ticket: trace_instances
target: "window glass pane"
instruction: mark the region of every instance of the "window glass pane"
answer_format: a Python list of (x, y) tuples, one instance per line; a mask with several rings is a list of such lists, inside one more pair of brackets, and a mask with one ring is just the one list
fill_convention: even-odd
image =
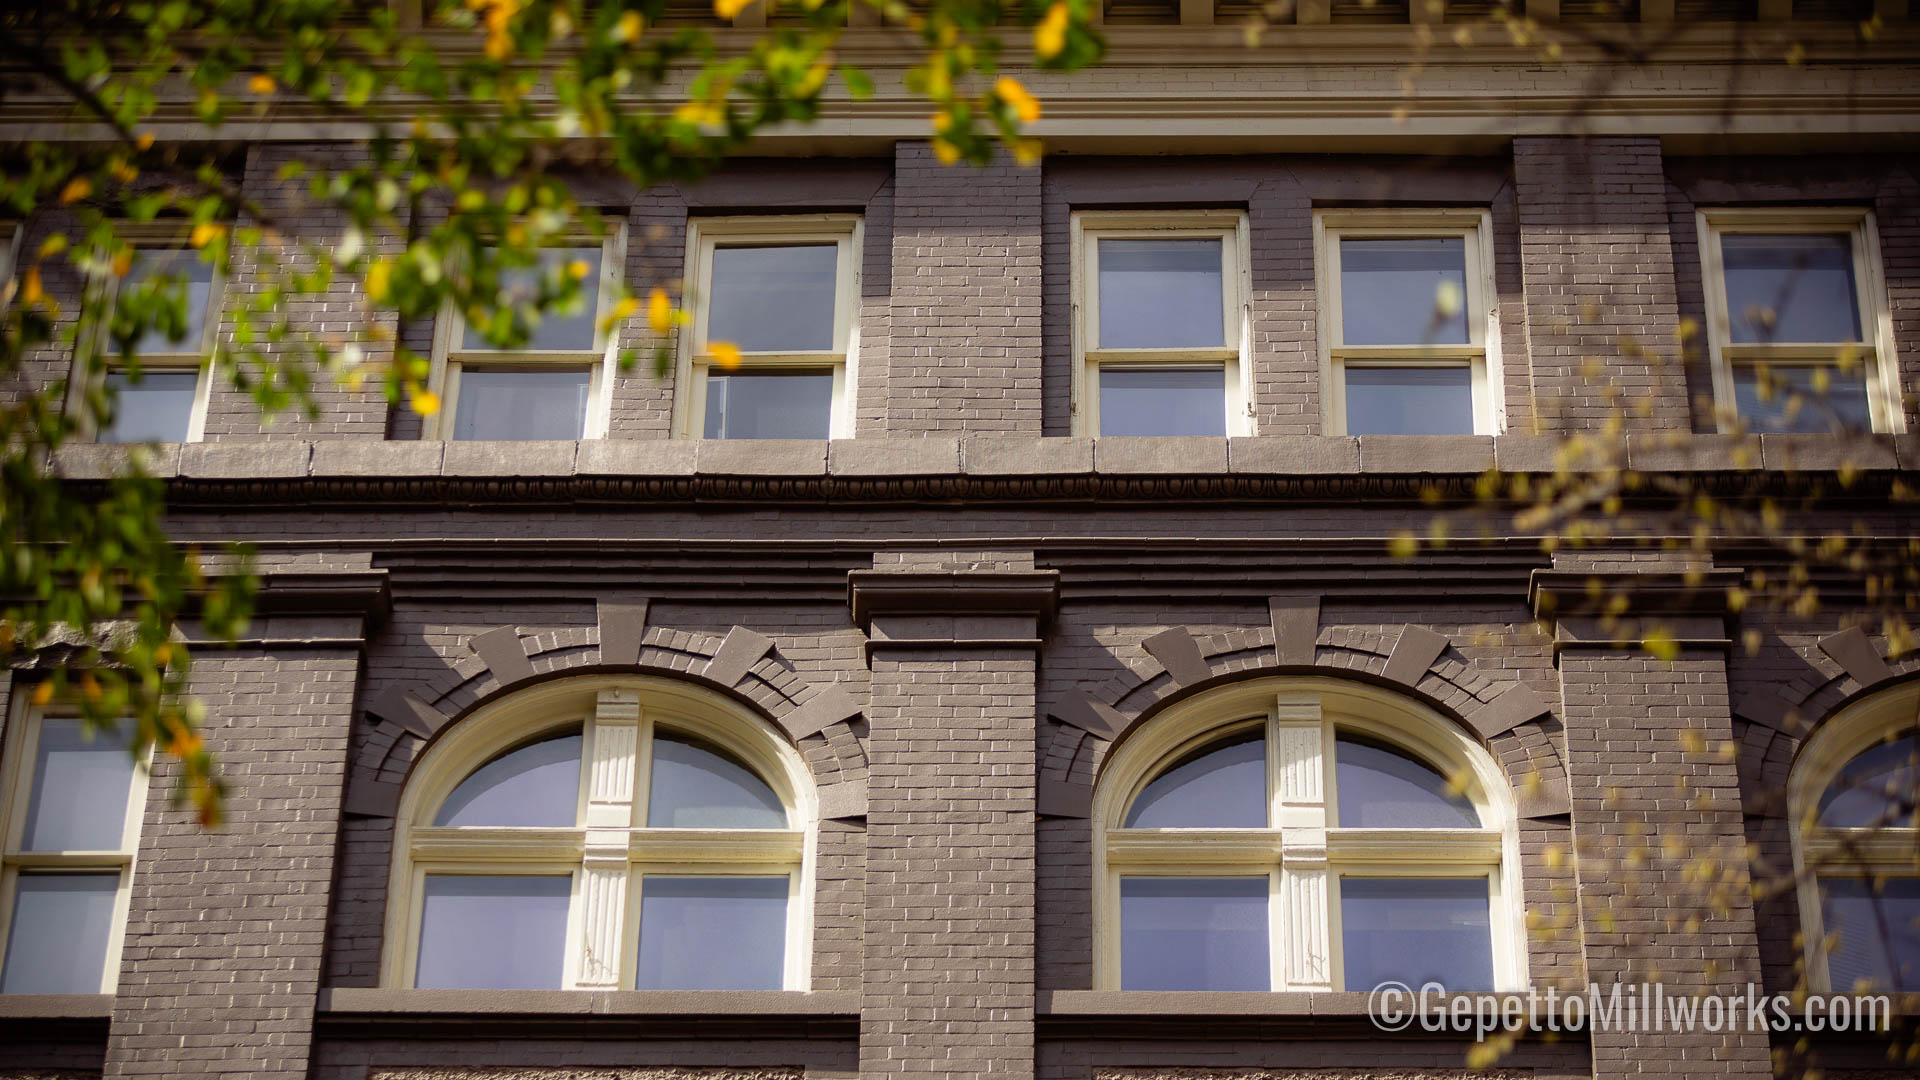
[(1475, 424), (1470, 369), (1465, 366), (1445, 367), (1392, 367), (1344, 364), (1347, 432), (1352, 435), (1375, 434), (1474, 434)]
[(126, 371), (109, 371), (105, 377), (105, 386), (114, 395), (113, 418), (97, 432), (96, 441), (106, 443), (183, 442), (187, 440), (199, 379), (199, 371), (166, 371), (146, 370), (137, 380)]
[(786, 809), (770, 786), (738, 761), (708, 745), (662, 735), (653, 739), (647, 820), (649, 828), (786, 828)]
[(1831, 987), (1844, 994), (1865, 983), (1884, 991), (1920, 991), (1920, 878), (1889, 878), (1876, 893), (1869, 881), (1849, 878), (1822, 878), (1819, 882), (1823, 900), (1824, 928), (1830, 942), (1828, 958)]
[(1268, 826), (1264, 737), (1257, 729), (1195, 751), (1161, 773), (1143, 788), (1130, 807), (1125, 828), (1172, 828), (1193, 827), (1260, 828)]
[(830, 432), (833, 378), (832, 371), (809, 370), (724, 374), (711, 370), (707, 378), (704, 435), (708, 438), (758, 439), (764, 438), (826, 439)]
[(1335, 743), (1335, 780), (1339, 826), (1349, 828), (1477, 828), (1481, 825), (1470, 800), (1450, 790), (1447, 777), (1423, 762), (1392, 748), (1341, 736)]
[(789, 883), (787, 877), (691, 877), (646, 875), (641, 888), (640, 935), (636, 989), (723, 990), (781, 989), (784, 984), (785, 943)]
[(1487, 990), (1493, 987), (1488, 878), (1379, 878), (1343, 877), (1340, 882), (1342, 939), (1347, 992), (1366, 992), (1386, 981), (1398, 981), (1416, 989), (1427, 982), (1437, 982), (1450, 990)]
[(170, 282), (166, 289), (169, 296), (177, 296), (183, 286), (185, 295), (185, 320), (180, 338), (175, 341), (163, 327), (153, 327), (135, 342), (134, 351), (138, 354), (197, 354), (202, 352), (207, 312), (212, 288), (213, 266), (201, 260), (196, 252), (180, 251), (136, 250), (126, 282), (135, 283), (165, 278)]
[(1906, 736), (1866, 749), (1846, 764), (1822, 794), (1818, 810), (1818, 824), (1831, 827), (1871, 827), (1878, 826), (1911, 827), (1915, 824), (1915, 796), (1920, 790), (1920, 740)]
[[(567, 266), (575, 261), (584, 262), (589, 270), (580, 280), (579, 309), (574, 311), (549, 310), (538, 325), (530, 328), (528, 339), (521, 348), (531, 350), (595, 351), (603, 248), (594, 246), (544, 249), (540, 252), (537, 266), (505, 269), (500, 274), (500, 307), (504, 309), (533, 302), (538, 298), (542, 280), (563, 274)], [(462, 341), (463, 350), (485, 350), (493, 348), (480, 327), (467, 326)]]
[(128, 802), (136, 765), (126, 746), (107, 735), (89, 740), (79, 720), (49, 716), (41, 722), (35, 756), (33, 782), (21, 840), (23, 851), (107, 851), (123, 849)]
[(1468, 344), (1470, 340), (1465, 303), (1465, 240), (1464, 236), (1421, 238), (1343, 239), (1340, 244), (1342, 320), (1344, 345)]
[(1722, 235), (1721, 242), (1732, 341), (1736, 343), (1777, 342), (1841, 342), (1862, 340), (1849, 237), (1843, 234), (1794, 236)]
[(570, 877), (427, 875), (425, 881), (416, 982), (419, 988), (474, 989), (557, 989), (563, 987)]
[(582, 437), (591, 381), (590, 371), (582, 369), (499, 370), (467, 366), (461, 370), (453, 436), (457, 440), (576, 440)]
[(1128, 368), (1102, 367), (1099, 372), (1101, 436), (1220, 436), (1225, 434), (1224, 368)]
[(1268, 949), (1268, 878), (1195, 878), (1123, 877), (1121, 881), (1122, 987), (1128, 990), (1171, 990), (1264, 991), (1271, 988)]
[[(1749, 430), (1764, 433), (1828, 433), (1871, 430), (1871, 421), (1864, 366), (1857, 364), (1846, 373), (1832, 365), (1734, 364), (1733, 371), (1737, 412)], [(1826, 386), (1819, 387), (1823, 370)]]
[(1223, 240), (1215, 239), (1102, 239), (1098, 241), (1098, 348), (1224, 347), (1225, 323), (1223, 284)]
[(50, 993), (95, 994), (102, 991), (106, 955), (114, 930), (113, 919), (120, 874), (113, 873), (23, 873), (17, 878), (4, 967), (0, 972), (0, 993)]
[(709, 287), (707, 340), (729, 342), (746, 352), (833, 351), (838, 246), (830, 243), (781, 246), (715, 247), (712, 260), (712, 279)]
[(571, 827), (576, 825), (583, 739), (577, 733), (531, 743), (496, 758), (467, 777), (445, 800), (433, 824), (440, 826), (504, 826)]

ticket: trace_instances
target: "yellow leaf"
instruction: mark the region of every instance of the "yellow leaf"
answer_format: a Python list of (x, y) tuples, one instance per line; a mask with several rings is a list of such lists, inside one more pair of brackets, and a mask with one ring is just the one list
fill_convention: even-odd
[(740, 349), (732, 343), (726, 342), (709, 342), (708, 351), (714, 363), (724, 369), (731, 370), (736, 369), (741, 365), (742, 357)]
[(274, 93), (277, 88), (277, 83), (273, 77), (263, 73), (253, 75), (249, 80), (248, 87), (251, 92), (257, 95), (268, 95)]
[(53, 233), (40, 246), (38, 250), (39, 257), (46, 258), (57, 255), (66, 249), (68, 245), (67, 237), (62, 233)]
[(124, 184), (130, 184), (140, 176), (140, 170), (124, 160), (116, 159), (110, 167), (115, 179)]
[(1663, 629), (1657, 629), (1644, 636), (1643, 647), (1661, 661), (1670, 662), (1677, 658), (1680, 652), (1680, 645), (1670, 632)]
[(1023, 167), (1032, 167), (1040, 162), (1042, 155), (1042, 145), (1038, 140), (1028, 139), (1022, 139), (1017, 141), (1012, 145), (1011, 150), (1017, 164)]
[(574, 281), (583, 280), (591, 270), (591, 266), (584, 260), (576, 259), (567, 264), (567, 273)]
[(935, 138), (932, 143), (932, 148), (936, 157), (942, 164), (951, 165), (959, 161), (961, 156), (959, 149), (955, 144), (943, 138)]
[(52, 700), (54, 689), (51, 681), (43, 680), (35, 684), (32, 696), (33, 705), (44, 706)]
[(141, 133), (136, 138), (135, 142), (138, 149), (144, 151), (151, 149), (155, 142), (155, 136), (150, 133)]
[(39, 304), (45, 297), (43, 285), (39, 267), (35, 265), (28, 268), (23, 276), (20, 297), (22, 303), (30, 306)]
[(714, 0), (714, 9), (716, 14), (723, 19), (731, 20), (756, 0)]
[(638, 301), (630, 296), (621, 298), (601, 321), (600, 328), (603, 333), (610, 332), (622, 322), (633, 315), (638, 310)]
[(650, 328), (657, 334), (664, 334), (671, 328), (672, 314), (672, 306), (665, 290), (657, 287), (650, 292), (648, 300), (648, 319)]
[(998, 97), (1012, 107), (1022, 124), (1032, 124), (1040, 118), (1042, 111), (1040, 102), (1017, 80), (1009, 76), (1000, 76), (995, 85), (995, 92)]
[(930, 119), (933, 130), (938, 133), (945, 133), (952, 126), (952, 117), (945, 112), (932, 115)]
[(1417, 554), (1419, 546), (1419, 539), (1410, 531), (1402, 530), (1390, 538), (1387, 545), (1389, 554), (1396, 559), (1411, 559)]
[(631, 42), (637, 40), (642, 35), (644, 28), (644, 20), (639, 12), (630, 10), (623, 13), (617, 22), (614, 34), (614, 40), (621, 42)]
[(375, 302), (382, 302), (387, 299), (390, 288), (391, 265), (386, 260), (376, 260), (368, 266), (365, 279), (367, 296)]
[(214, 241), (226, 232), (226, 226), (218, 223), (202, 223), (195, 226), (190, 235), (190, 245), (194, 248), (199, 249)]
[(125, 278), (131, 271), (133, 263), (133, 253), (131, 249), (124, 249), (115, 254), (112, 261), (112, 270), (116, 277)]
[(410, 404), (414, 412), (423, 417), (428, 417), (437, 413), (441, 406), (440, 398), (435, 392), (422, 388), (417, 388), (411, 393)]
[(1034, 30), (1034, 50), (1041, 59), (1051, 59), (1064, 49), (1070, 18), (1069, 6), (1064, 0), (1057, 0)]
[(724, 118), (720, 109), (711, 102), (689, 102), (678, 107), (675, 112), (675, 119), (697, 126), (716, 126), (721, 124)]
[(60, 192), (59, 201), (63, 204), (70, 204), (86, 198), (93, 192), (93, 185), (90, 179), (84, 176), (76, 176), (67, 183)]

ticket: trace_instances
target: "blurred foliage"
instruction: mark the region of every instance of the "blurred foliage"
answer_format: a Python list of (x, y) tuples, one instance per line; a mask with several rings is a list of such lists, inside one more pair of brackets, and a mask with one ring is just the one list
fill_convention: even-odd
[[(539, 252), (610, 228), (565, 182), (588, 163), (643, 188), (703, 176), (768, 127), (813, 122), (834, 79), (856, 100), (874, 94), (874, 78), (834, 55), (851, 15), (894, 27), (902, 50), (916, 59), (905, 83), (931, 107), (929, 136), (942, 161), (984, 163), (1003, 150), (1030, 162), (1038, 146), (1022, 132), (1040, 116), (1038, 100), (997, 66), (1010, 47), (1032, 68), (1068, 72), (1100, 58), (1090, 0), (802, 0), (781, 4), (773, 27), (732, 34), (669, 24), (666, 0), (470, 0), (432, 4), (409, 21), (387, 5), (353, 0), (59, 0), (0, 13), (0, 59), (33, 79), (6, 90), (6, 103), (56, 101), (101, 138), (8, 146), (0, 178), (0, 219), (56, 222), (13, 256), (3, 295), (0, 494), (0, 652), (52, 669), (33, 692), (49, 705), (77, 709), (92, 729), (117, 731), (137, 754), (153, 746), (182, 763), (176, 797), (190, 800), (206, 823), (218, 822), (223, 788), (196, 731), (202, 707), (185, 694), (192, 661), (177, 622), (190, 617), (215, 640), (243, 632), (257, 588), (242, 550), (215, 575), (164, 532), (162, 490), (137, 452), (120, 476), (77, 489), (47, 466), (57, 449), (111, 423), (117, 405), (104, 373), (142, 371), (137, 342), (165, 339), (190, 354), (185, 273), (133, 274), (135, 244), (187, 250), (222, 279), (244, 267), (249, 287), (227, 293), (206, 350), (215, 378), (247, 390), (267, 418), (284, 409), (314, 411), (315, 387), (379, 382), (389, 398), (428, 415), (440, 406), (427, 384), (429, 360), (397, 341), (392, 326), (456, 309), (496, 347), (522, 346), (545, 318), (579, 312), (598, 281)], [(242, 189), (232, 147), (250, 122), (293, 115), (366, 133), (353, 156), (289, 162), (278, 174), (338, 222), (322, 231), (279, 219)], [(669, 283), (613, 283), (602, 326), (642, 320), (650, 347), (623, 351), (620, 363), (666, 365), (668, 332), (687, 318)], [(344, 278), (358, 283), (366, 315), (350, 332), (319, 332), (287, 314)], [(733, 19), (748, 3), (714, 0), (715, 17)], [(501, 289), (533, 275), (537, 288)]]

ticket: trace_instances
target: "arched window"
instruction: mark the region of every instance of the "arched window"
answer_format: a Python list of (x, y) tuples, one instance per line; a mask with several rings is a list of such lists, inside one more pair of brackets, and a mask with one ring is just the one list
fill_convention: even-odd
[(1122, 743), (1106, 764), (1096, 794), (1096, 985), (1109, 990), (1368, 990), (1387, 981), (1464, 990), (1524, 988), (1526, 971), (1517, 871), (1517, 832), (1510, 788), (1490, 755), (1455, 725), (1416, 703), (1370, 687), (1324, 679), (1286, 679), (1231, 686), (1176, 705)]
[(427, 988), (805, 989), (810, 933), (805, 901), (810, 889), (815, 813), (811, 785), (793, 748), (723, 698), (699, 688), (651, 678), (571, 680), (519, 694), (478, 711), (432, 746), (414, 770), (399, 811), (383, 971), (386, 984)]
[(1804, 747), (1789, 782), (1790, 817), (1796, 825), (1794, 851), (1809, 983), (1817, 990), (1845, 992), (1869, 988), (1885, 991), (1920, 991), (1920, 820), (1916, 820), (1916, 798), (1920, 796), (1920, 684), (1910, 684), (1872, 696), (1837, 713)]

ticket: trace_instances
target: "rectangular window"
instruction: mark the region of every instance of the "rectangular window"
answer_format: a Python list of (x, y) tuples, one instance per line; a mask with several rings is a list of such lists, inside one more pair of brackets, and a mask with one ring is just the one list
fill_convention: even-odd
[[(617, 351), (617, 330), (603, 331), (600, 322), (616, 284), (624, 246), (619, 230), (602, 242), (579, 241), (542, 250), (536, 266), (507, 268), (500, 275), (501, 304), (479, 321), (450, 308), (442, 318), (436, 336), (430, 386), (441, 395), (441, 409), (429, 422), (428, 437), (450, 440), (572, 440), (603, 437), (606, 425), (605, 395), (611, 390), (608, 372)], [(514, 306), (534, 300), (542, 286), (564, 274), (580, 276), (582, 296), (578, 309), (554, 311), (528, 329), (526, 341), (512, 347), (495, 343), (506, 339)]]
[(1878, 887), (1867, 879), (1822, 877), (1819, 882), (1830, 986), (1838, 993), (1851, 993), (1861, 986), (1883, 991), (1912, 992), (1920, 989), (1920, 877), (1891, 877), (1880, 879)]
[(1086, 212), (1073, 214), (1074, 337), (1073, 430), (1079, 436), (1216, 436), (1247, 433), (1245, 373), (1247, 232), (1245, 215), (1230, 211)]
[(1271, 988), (1268, 923), (1269, 877), (1166, 877), (1130, 876), (1120, 878), (1121, 984), (1127, 990), (1265, 991)]
[(860, 218), (849, 215), (696, 218), (690, 221), (688, 247), (692, 331), (682, 336), (679, 371), (687, 393), (681, 397), (679, 431), (686, 437), (741, 439), (819, 439), (851, 437), (859, 303)]
[(1476, 209), (1455, 210), (1322, 210), (1314, 217), (1325, 431), (1331, 434), (1496, 434), (1502, 426), (1489, 212)]
[(89, 738), (78, 719), (20, 709), (9, 726), (6, 744), (6, 796), (2, 808), (5, 848), (1, 868), (4, 945), (0, 950), (0, 993), (111, 993), (117, 979), (121, 937), (147, 779), (122, 742), (107, 735)]
[(783, 876), (683, 876), (646, 874), (641, 879), (640, 926), (635, 988), (686, 990), (779, 990), (784, 984), (790, 877)]
[(1338, 885), (1344, 986), (1351, 991), (1366, 991), (1391, 980), (1416, 988), (1434, 981), (1452, 991), (1484, 990), (1494, 988), (1490, 885), (1488, 877), (1456, 878), (1430, 877), (1403, 878), (1342, 876)]
[(1897, 376), (1892, 361), (1892, 336), (1873, 215), (1864, 209), (1713, 209), (1698, 211), (1717, 421), (1722, 431), (1822, 433), (1904, 430)]
[[(170, 298), (185, 301), (179, 321), (151, 327), (132, 344), (133, 362), (129, 365), (103, 326), (96, 332), (105, 372), (99, 377), (116, 398), (112, 415), (92, 432), (96, 442), (123, 443), (196, 441), (202, 438), (211, 380), (208, 360), (218, 328), (222, 283), (217, 269), (196, 251), (174, 247), (186, 238), (170, 229), (125, 225), (121, 230), (136, 245), (127, 275), (107, 286), (102, 302), (106, 312), (128, 288), (158, 286)], [(74, 379), (76, 392), (84, 380)]]
[(422, 988), (463, 989), (558, 989), (564, 987), (568, 918), (572, 885), (570, 876), (498, 876), (431, 874), (425, 876), (415, 985)]

